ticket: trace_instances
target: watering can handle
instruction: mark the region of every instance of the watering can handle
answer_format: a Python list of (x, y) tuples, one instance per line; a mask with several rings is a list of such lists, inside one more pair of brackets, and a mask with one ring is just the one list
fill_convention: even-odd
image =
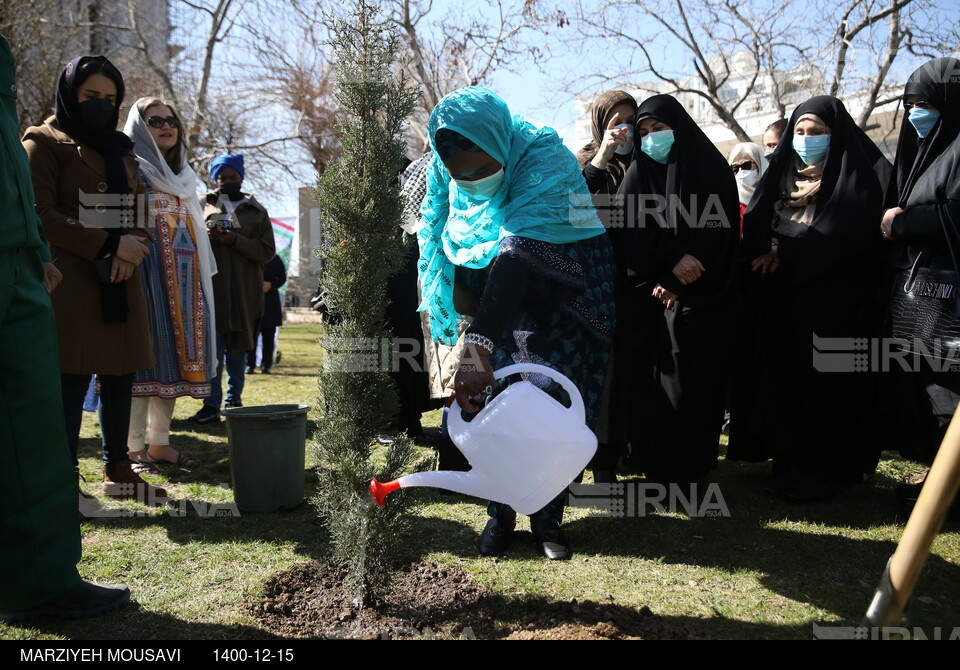
[[(571, 406), (569, 410), (577, 415), (581, 422), (585, 422), (585, 409), (582, 397), (575, 384), (569, 379), (558, 371), (546, 366), (530, 363), (517, 363), (493, 371), (495, 379), (501, 379), (510, 375), (520, 373), (538, 373), (557, 381), (567, 392), (571, 400)], [(450, 408), (451, 419), (455, 412), (458, 420), (460, 408), (455, 399)]]

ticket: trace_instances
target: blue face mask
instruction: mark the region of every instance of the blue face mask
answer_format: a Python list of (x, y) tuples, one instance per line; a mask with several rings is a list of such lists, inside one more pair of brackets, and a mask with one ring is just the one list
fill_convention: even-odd
[(457, 186), (463, 193), (473, 200), (484, 201), (490, 200), (499, 190), (503, 182), (505, 174), (503, 167), (493, 174), (483, 178), (471, 181), (465, 180), (454, 179)]
[(665, 164), (675, 140), (674, 134), (673, 130), (664, 130), (649, 133), (642, 138), (641, 143), (641, 150), (651, 158), (661, 164)]
[(909, 120), (916, 130), (918, 135), (921, 139), (925, 138), (930, 132), (942, 114), (937, 110), (914, 107), (910, 111), (909, 116)]
[(797, 154), (805, 164), (810, 165), (816, 164), (821, 162), (826, 158), (830, 143), (831, 136), (827, 133), (822, 135), (793, 135), (793, 148)]

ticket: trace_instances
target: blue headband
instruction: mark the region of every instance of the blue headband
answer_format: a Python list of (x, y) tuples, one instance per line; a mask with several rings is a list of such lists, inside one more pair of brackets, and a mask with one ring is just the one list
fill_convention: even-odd
[(216, 180), (218, 173), (224, 168), (232, 168), (238, 172), (242, 180), (245, 176), (243, 154), (227, 154), (213, 159), (210, 165), (210, 174), (212, 179)]

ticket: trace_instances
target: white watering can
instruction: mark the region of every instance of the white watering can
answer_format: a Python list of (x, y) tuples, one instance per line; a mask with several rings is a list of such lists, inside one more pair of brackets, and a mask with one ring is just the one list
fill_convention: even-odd
[(448, 429), (451, 438), (473, 467), (469, 472), (439, 471), (415, 473), (382, 484), (374, 478), (370, 483), (370, 492), (379, 505), (385, 506), (385, 496), (398, 488), (420, 486), (441, 488), (510, 505), (518, 513), (529, 515), (536, 513), (563, 491), (589, 463), (597, 448), (597, 436), (585, 425), (585, 412), (582, 398), (574, 383), (554, 369), (534, 364), (514, 364), (493, 372), (496, 379), (519, 373), (538, 373), (558, 381), (570, 396), (572, 405), (569, 409), (527, 380), (511, 385), (487, 403), (469, 423), (463, 419), (459, 405), (454, 401), (448, 413)]

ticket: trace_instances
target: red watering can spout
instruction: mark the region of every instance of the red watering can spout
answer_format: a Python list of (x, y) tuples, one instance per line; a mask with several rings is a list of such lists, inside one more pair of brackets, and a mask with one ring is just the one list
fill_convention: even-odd
[(369, 488), (370, 494), (380, 507), (385, 506), (385, 496), (401, 487), (400, 481), (396, 480), (384, 483), (380, 483), (376, 478), (370, 479)]

